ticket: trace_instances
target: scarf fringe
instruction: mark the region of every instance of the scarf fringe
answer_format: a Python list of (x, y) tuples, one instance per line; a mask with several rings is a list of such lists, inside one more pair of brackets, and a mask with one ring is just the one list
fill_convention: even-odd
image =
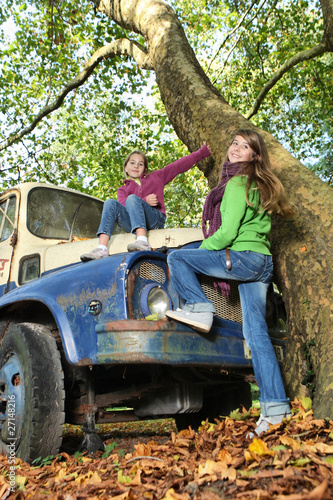
[(229, 297), (230, 293), (230, 284), (226, 281), (218, 280), (214, 280), (214, 287), (216, 291), (220, 291), (222, 295), (222, 296)]

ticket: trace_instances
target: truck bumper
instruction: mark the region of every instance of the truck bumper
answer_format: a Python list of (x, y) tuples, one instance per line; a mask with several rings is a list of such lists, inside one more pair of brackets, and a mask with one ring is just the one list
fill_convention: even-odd
[(158, 363), (170, 365), (180, 365), (213, 366), (252, 367), (251, 360), (245, 358), (244, 340), (240, 329), (230, 328), (227, 320), (224, 328), (214, 326), (209, 334), (201, 334), (182, 324), (163, 319), (158, 321), (136, 320), (120, 320), (96, 326), (97, 340), (97, 364), (143, 363)]

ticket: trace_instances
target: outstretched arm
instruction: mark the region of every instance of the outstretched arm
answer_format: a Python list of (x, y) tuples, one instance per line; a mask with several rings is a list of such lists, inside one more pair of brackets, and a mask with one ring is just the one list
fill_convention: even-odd
[(162, 178), (164, 185), (170, 182), (178, 175), (188, 170), (201, 160), (212, 155), (210, 151), (208, 146), (204, 143), (202, 147), (198, 150), (184, 157), (179, 159), (160, 170), (159, 174)]

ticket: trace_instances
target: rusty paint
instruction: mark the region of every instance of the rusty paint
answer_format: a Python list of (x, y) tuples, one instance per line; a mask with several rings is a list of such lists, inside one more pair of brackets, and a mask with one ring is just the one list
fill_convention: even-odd
[(103, 329), (104, 330), (100, 331), (97, 325), (96, 332), (99, 333), (112, 332), (116, 331), (123, 332), (130, 331), (128, 332), (147, 331), (163, 331), (174, 330), (174, 322), (163, 319), (157, 321), (141, 320), (124, 320), (119, 320), (110, 322), (103, 324)]
[(127, 295), (128, 313), (129, 319), (133, 319), (134, 314), (133, 313), (133, 297), (135, 285), (136, 278), (138, 273), (134, 273), (132, 269), (128, 274), (127, 283)]
[(10, 244), (12, 247), (16, 247), (15, 246), (17, 242), (18, 237), (18, 233), (17, 228), (15, 228), (13, 233), (10, 239)]
[(3, 339), (5, 335), (7, 330), (10, 323), (10, 319), (9, 321), (8, 319), (3, 329), (0, 333), (0, 344), (1, 344)]
[(70, 293), (67, 295), (60, 295), (57, 299), (57, 303), (64, 309), (65, 309), (71, 306), (80, 307), (78, 306), (88, 304), (92, 299), (96, 299), (97, 296), (101, 302), (107, 301), (108, 298), (116, 293), (116, 283), (114, 283), (111, 288), (103, 289), (103, 290), (98, 288), (93, 290), (87, 289), (81, 289), (80, 294)]
[(83, 358), (76, 363), (77, 366), (81, 366), (94, 365), (94, 363), (92, 359), (85, 357), (87, 358)]
[(84, 415), (88, 413), (96, 413), (98, 409), (96, 405), (90, 405), (86, 403), (80, 403), (82, 404), (78, 404), (75, 406), (69, 407), (68, 411), (73, 417), (73, 415), (78, 416)]
[(114, 407), (118, 405), (121, 405), (124, 401), (137, 400), (154, 391), (161, 390), (164, 386), (160, 384), (149, 383), (145, 385), (141, 386), (136, 389), (135, 388), (121, 391), (116, 391), (108, 393), (101, 394), (97, 394), (95, 401), (97, 406), (102, 408), (110, 406), (110, 407)]

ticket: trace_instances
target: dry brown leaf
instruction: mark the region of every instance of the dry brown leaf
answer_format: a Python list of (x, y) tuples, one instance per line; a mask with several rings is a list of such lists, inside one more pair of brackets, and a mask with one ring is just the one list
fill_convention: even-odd
[(205, 464), (199, 464), (197, 474), (199, 478), (203, 476), (207, 475), (211, 477), (215, 477), (218, 475), (223, 479), (229, 479), (236, 480), (236, 473), (235, 469), (227, 467), (224, 463), (220, 462), (216, 462), (212, 460), (207, 460)]
[(326, 480), (316, 487), (310, 492), (298, 494), (284, 495), (278, 495), (275, 500), (286, 500), (284, 499), (293, 500), (320, 500), (324, 499), (324, 495), (326, 494), (327, 488), (327, 480)]
[(280, 439), (281, 444), (288, 446), (293, 450), (297, 450), (301, 448), (301, 443), (298, 441), (288, 436), (282, 436), (278, 439)]
[(261, 439), (257, 439), (255, 438), (248, 448), (251, 454), (251, 452), (252, 452), (259, 456), (259, 457), (267, 455), (273, 456), (277, 453), (273, 450), (269, 450), (266, 443)]
[(5, 483), (5, 485), (4, 483), (0, 489), (0, 498), (1, 500), (7, 498), (11, 492), (10, 493), (10, 488), (9, 484)]
[(232, 463), (233, 459), (231, 455), (228, 450), (224, 449), (222, 449), (218, 454), (218, 460), (224, 464), (226, 466)]
[(113, 496), (112, 495), (112, 500), (136, 500), (136, 496), (134, 496), (131, 490), (129, 491), (128, 491), (119, 495)]
[(82, 485), (91, 484), (96, 484), (101, 482), (101, 479), (98, 473), (95, 471), (90, 470), (88, 473), (81, 475), (78, 476), (74, 481)]
[(175, 492), (173, 488), (172, 488), (168, 490), (162, 500), (190, 500), (190, 496), (186, 493), (179, 494)]
[(333, 445), (329, 445), (324, 443), (319, 442), (312, 445), (306, 444), (302, 447), (302, 450), (307, 453), (310, 452), (312, 453), (319, 452), (323, 454), (333, 454)]
[(131, 480), (130, 484), (133, 486), (138, 486), (142, 484), (141, 481), (141, 469), (138, 469), (135, 474), (134, 478)]
[[(327, 500), (333, 497), (333, 465), (326, 459), (332, 452), (333, 421), (316, 419), (297, 402), (292, 404), (294, 415), (291, 420), (262, 435), (259, 441), (252, 446), (246, 435), (254, 427), (254, 419), (235, 422), (229, 417), (210, 425), (208, 420), (198, 434), (191, 429), (178, 433), (172, 430), (163, 438), (156, 433), (155, 439), (136, 432), (127, 436), (121, 435), (106, 441), (111, 443), (116, 441), (117, 446), (109, 456), (102, 458), (102, 452), (96, 452), (94, 456), (75, 456), (63, 451), (53, 459), (51, 465), (32, 466), (17, 459), (15, 473), (27, 479), (23, 490), (9, 496), (7, 481), (9, 468), (8, 459), (0, 454), (0, 500), (5, 500), (5, 495), (16, 500), (44, 500), (46, 496), (50, 500), (110, 500), (159, 500), (169, 495), (169, 500), (216, 500), (220, 498), (228, 500), (270, 500), (278, 498), (292, 500)], [(119, 429), (125, 428), (125, 424), (109, 424)], [(132, 432), (139, 423), (133, 422), (129, 425)], [(125, 454), (118, 453), (123, 447)], [(108, 424), (100, 427), (108, 428)], [(276, 454), (271, 452), (277, 448)]]
[(150, 456), (151, 454), (151, 448), (150, 444), (139, 443), (133, 447), (135, 447), (135, 452), (133, 453), (133, 457), (138, 456)]

